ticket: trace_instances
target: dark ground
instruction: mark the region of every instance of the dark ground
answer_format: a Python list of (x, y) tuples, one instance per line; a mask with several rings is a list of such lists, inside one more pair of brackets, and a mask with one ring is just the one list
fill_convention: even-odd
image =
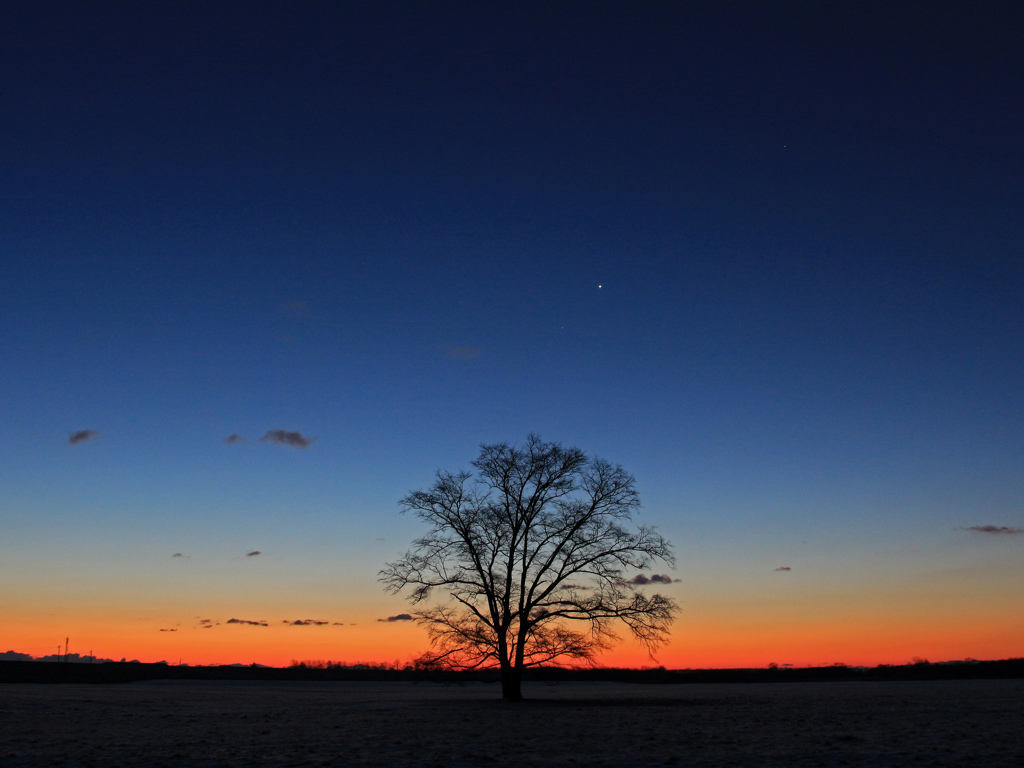
[[(459, 683), (497, 681), (497, 673), (484, 671), (469, 673), (347, 667), (314, 668), (303, 666), (276, 668), (253, 666), (178, 666), (132, 662), (111, 662), (96, 664), (0, 660), (0, 683), (119, 683), (149, 680), (214, 680), (355, 682), (359, 681)], [(936, 664), (924, 663), (866, 668), (839, 666), (803, 668), (679, 670), (653, 669), (571, 669), (549, 668), (527, 670), (525, 679), (540, 682), (607, 682), (665, 684), (688, 683), (745, 683), (1002, 679), (1024, 678), (1024, 658), (994, 661), (971, 661)]]
[(1024, 766), (1024, 680), (992, 680), (656, 685), (597, 682), (526, 683), (524, 693), (532, 700), (515, 704), (502, 703), (498, 685), (485, 683), (335, 682), (159, 681), (111, 685), (63, 684), (10, 684), (0, 686), (0, 768), (170, 766), (188, 768), (219, 766), (508, 766), (666, 766), (779, 768), (821, 766), (869, 768), (976, 766), (999, 768)]

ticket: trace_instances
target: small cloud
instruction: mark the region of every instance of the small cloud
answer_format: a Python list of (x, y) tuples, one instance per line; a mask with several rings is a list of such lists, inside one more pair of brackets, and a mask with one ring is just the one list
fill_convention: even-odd
[(446, 357), (457, 360), (471, 360), (480, 356), (481, 350), (478, 348), (466, 346), (448, 348), (446, 353)]
[(264, 621), (240, 620), (242, 619), (231, 618), (225, 623), (229, 624), (233, 624), (255, 626), (267, 627), (268, 623)]
[(680, 581), (677, 579), (672, 579), (668, 574), (653, 574), (649, 578), (643, 574), (638, 574), (624, 583), (629, 584), (637, 585), (658, 584), (669, 584)]
[(283, 313), (295, 319), (306, 320), (315, 320), (316, 318), (308, 302), (301, 300), (296, 300), (283, 304), (280, 308)]
[(91, 429), (74, 431), (69, 433), (68, 445), (74, 445), (99, 437), (99, 432)]
[(314, 440), (314, 438), (307, 438), (297, 431), (293, 432), (278, 429), (276, 430), (268, 430), (266, 434), (260, 439), (260, 442), (271, 442), (275, 444), (289, 446), (303, 449), (309, 446)]
[(179, 631), (175, 628), (162, 628), (158, 630), (161, 632), (175, 632)]
[(344, 623), (342, 622), (333, 622), (333, 626), (344, 626)]
[(376, 537), (374, 540), (377, 542), (385, 542), (387, 538), (383, 537)]
[(199, 622), (201, 625), (206, 624), (204, 625), (209, 625), (213, 623), (211, 619), (200, 619)]
[(292, 626), (321, 626), (331, 624), (327, 621), (306, 619), (307, 620), (293, 620), (295, 621), (284, 620), (283, 623)]
[(224, 443), (230, 445), (245, 441), (243, 437), (235, 433), (233, 433), (227, 437), (223, 441)]
[(989, 525), (978, 525), (969, 527), (962, 529), (969, 531), (987, 534), (1000, 535), (1015, 535), (1024, 534), (1024, 528)]
[(781, 566), (774, 569), (777, 572), (787, 572), (792, 570), (792, 568), (788, 566)]
[(390, 616), (385, 619), (378, 619), (377, 622), (390, 622), (409, 621), (413, 620), (413, 616), (407, 613), (399, 614), (398, 615)]
[(263, 554), (260, 550), (253, 550), (246, 553), (246, 557), (254, 557), (259, 556)]

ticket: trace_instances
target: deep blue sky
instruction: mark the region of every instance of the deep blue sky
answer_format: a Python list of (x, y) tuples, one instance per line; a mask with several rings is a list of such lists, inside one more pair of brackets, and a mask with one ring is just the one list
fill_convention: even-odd
[[(335, 547), (357, 563), (338, 577), (372, 590), (374, 570), (415, 532), (394, 519), (397, 499), (440, 467), (464, 467), (480, 442), (521, 440), (530, 430), (621, 463), (638, 476), (648, 521), (659, 524), (701, 574), (723, 562), (720, 583), (735, 578), (737, 561), (777, 565), (806, 545), (822, 556), (979, 541), (957, 527), (1024, 523), (1024, 270), (1023, 13), (1017, 3), (652, 3), (32, 3), (0, 10), (0, 404), (0, 498), (18, 551), (34, 563), (76, 550), (84, 532), (162, 557), (216, 540), (225, 550)], [(271, 428), (316, 439), (304, 450), (258, 443)], [(1019, 577), (1021, 536), (991, 537), (1011, 569)], [(8, 566), (20, 581), (35, 584), (32, 567)], [(96, 430), (97, 437), (67, 445), (76, 430)]]

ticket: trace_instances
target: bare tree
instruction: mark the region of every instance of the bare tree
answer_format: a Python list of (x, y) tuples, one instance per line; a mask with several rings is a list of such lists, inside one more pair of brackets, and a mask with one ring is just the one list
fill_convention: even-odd
[(671, 545), (651, 527), (626, 528), (640, 504), (633, 477), (620, 467), (530, 434), (523, 447), (503, 443), (481, 446), (480, 457), (471, 463), (476, 473), (439, 471), (431, 488), (412, 492), (401, 500), (402, 512), (413, 512), (431, 528), (400, 560), (386, 565), (379, 575), (387, 590), (395, 595), (409, 587), (411, 602), (422, 605), (437, 591), (442, 602), (415, 612), (416, 619), (427, 628), (433, 650), (422, 658), (427, 663), (454, 669), (500, 668), (503, 699), (520, 700), (523, 668), (563, 659), (590, 660), (615, 639), (614, 626), (621, 622), (650, 651), (664, 641), (677, 607), (672, 599), (658, 594), (647, 596), (625, 577), (625, 570), (648, 568), (656, 559), (673, 564)]

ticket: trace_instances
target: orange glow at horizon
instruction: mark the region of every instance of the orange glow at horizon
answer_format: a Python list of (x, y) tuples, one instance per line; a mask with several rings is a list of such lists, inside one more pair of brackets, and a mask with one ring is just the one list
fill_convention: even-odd
[[(620, 643), (596, 659), (600, 666), (690, 668), (760, 668), (772, 663), (798, 666), (903, 664), (918, 658), (936, 660), (1024, 658), (1024, 618), (1011, 569), (993, 569), (989, 577), (967, 581), (945, 576), (923, 584), (891, 574), (863, 583), (828, 584), (820, 578), (758, 584), (700, 583), (678, 588), (681, 608), (667, 644), (656, 651), (653, 659), (622, 630)], [(309, 592), (300, 596), (281, 587), (278, 575), (272, 572), (257, 592), (212, 591), (175, 593), (159, 584), (132, 583), (132, 592), (118, 585), (107, 594), (75, 587), (27, 590), (0, 601), (0, 650), (48, 657), (69, 636), (71, 653), (105, 658), (201, 665), (238, 663), (286, 666), (296, 660), (326, 660), (349, 663), (406, 664), (428, 648), (426, 632), (412, 621), (381, 621), (410, 611), (405, 600), (375, 599), (374, 584), (355, 584), (339, 592), (356, 597), (341, 602), (331, 594)], [(293, 626), (284, 621), (313, 617), (331, 623), (317, 626)], [(265, 621), (266, 627), (228, 622), (231, 617)]]
[[(905, 664), (917, 657), (933, 661), (1012, 658), (1024, 656), (1019, 618), (952, 626), (912, 621), (867, 625), (852, 621), (827, 621), (802, 627), (762, 626), (748, 632), (735, 621), (716, 620), (700, 626), (678, 626), (669, 643), (650, 655), (628, 638), (597, 658), (598, 666), (639, 668), (661, 666), (672, 669), (699, 668), (761, 668), (773, 663), (797, 666)], [(223, 622), (208, 629), (198, 626), (158, 628), (146, 622), (133, 627), (116, 622), (80, 621), (70, 628), (55, 620), (38, 623), (30, 629), (7, 628), (1, 641), (5, 648), (39, 657), (53, 654), (66, 637), (70, 637), (70, 652), (104, 658), (203, 665), (254, 663), (279, 667), (306, 660), (405, 665), (427, 648), (426, 633), (412, 622), (379, 622), (373, 620), (341, 626), (229, 625)]]

